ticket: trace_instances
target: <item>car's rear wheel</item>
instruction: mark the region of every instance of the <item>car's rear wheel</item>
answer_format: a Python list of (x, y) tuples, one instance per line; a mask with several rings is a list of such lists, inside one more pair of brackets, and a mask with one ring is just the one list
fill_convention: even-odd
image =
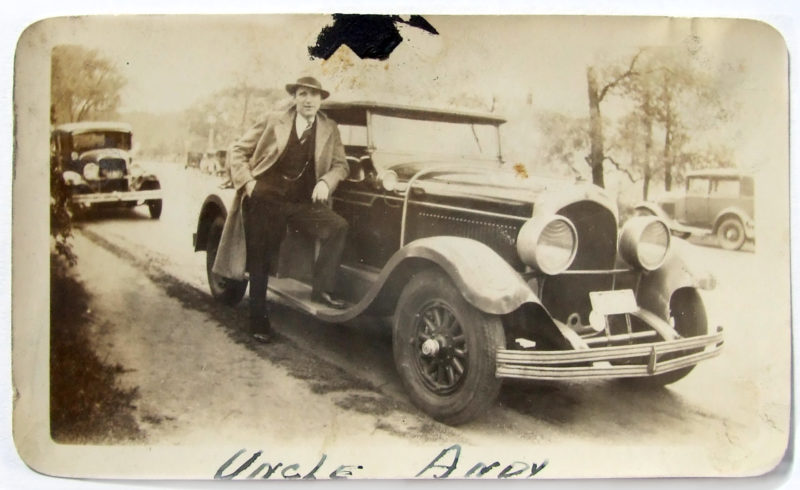
[(396, 367), (412, 402), (435, 419), (451, 425), (462, 424), (477, 417), (493, 404), (500, 390), (501, 380), (495, 376), (497, 349), (504, 347), (505, 335), (499, 317), (482, 312), (466, 301), (447, 275), (440, 270), (430, 269), (417, 274), (407, 284), (399, 298), (394, 320), (393, 349)]
[(226, 278), (213, 272), (213, 267), (216, 257), (225, 221), (222, 216), (217, 216), (212, 223), (209, 230), (206, 248), (206, 259), (207, 277), (212, 296), (221, 303), (232, 306), (238, 304), (243, 297), (247, 287), (247, 281), (239, 281)]
[(743, 224), (738, 218), (730, 217), (725, 219), (718, 225), (717, 232), (718, 241), (721, 247), (727, 250), (736, 250), (740, 249), (746, 240), (746, 236)]

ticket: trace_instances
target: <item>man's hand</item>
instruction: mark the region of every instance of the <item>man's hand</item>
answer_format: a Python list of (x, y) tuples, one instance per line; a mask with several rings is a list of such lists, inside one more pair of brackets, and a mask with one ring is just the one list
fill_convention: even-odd
[(326, 202), (329, 198), (330, 190), (326, 182), (322, 180), (319, 180), (313, 190), (312, 195), (312, 202), (317, 203), (319, 202), (322, 203)]
[(251, 180), (245, 183), (245, 190), (247, 197), (251, 197), (254, 190), (256, 184), (256, 180)]

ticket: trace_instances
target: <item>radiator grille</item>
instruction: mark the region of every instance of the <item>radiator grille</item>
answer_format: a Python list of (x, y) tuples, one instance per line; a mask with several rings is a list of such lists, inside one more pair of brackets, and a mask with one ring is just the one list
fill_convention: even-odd
[(511, 220), (504, 222), (495, 218), (485, 218), (472, 216), (464, 214), (449, 214), (423, 211), (418, 214), (418, 220), (413, 226), (412, 237), (417, 238), (446, 235), (451, 236), (457, 236), (476, 240), (490, 247), (516, 269), (521, 270), (525, 268), (519, 257), (516, 250), (516, 240), (521, 224)]

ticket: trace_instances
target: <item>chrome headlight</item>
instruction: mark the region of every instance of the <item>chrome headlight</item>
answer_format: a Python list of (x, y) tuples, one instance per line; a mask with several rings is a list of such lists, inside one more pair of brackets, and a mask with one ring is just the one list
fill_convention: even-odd
[(83, 171), (83, 177), (87, 180), (99, 180), (99, 170), (100, 170), (98, 165), (94, 163), (89, 163), (84, 166)]
[(81, 184), (83, 181), (82, 177), (77, 172), (71, 171), (65, 171), (62, 175), (64, 182), (68, 185), (72, 186)]
[(387, 170), (380, 172), (377, 176), (377, 182), (385, 191), (390, 192), (394, 191), (397, 187), (399, 179), (397, 173), (392, 170)]
[(650, 271), (658, 269), (665, 261), (670, 245), (670, 232), (668, 226), (661, 220), (652, 216), (641, 216), (632, 218), (625, 223), (622, 230), (619, 243), (619, 248), (622, 258), (630, 265)]
[(535, 218), (528, 221), (521, 227), (517, 240), (517, 252), (524, 263), (545, 273), (551, 275), (559, 274), (565, 270), (572, 264), (577, 251), (578, 239), (576, 230), (571, 221), (561, 215), (553, 215), (546, 218)]

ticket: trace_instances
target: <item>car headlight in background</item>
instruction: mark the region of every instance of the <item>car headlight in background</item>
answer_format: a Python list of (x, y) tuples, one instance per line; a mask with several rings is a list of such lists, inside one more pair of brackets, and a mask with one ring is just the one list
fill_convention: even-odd
[(670, 232), (668, 226), (661, 220), (653, 216), (642, 216), (629, 219), (623, 227), (619, 242), (619, 248), (622, 258), (630, 265), (650, 271), (658, 269), (665, 261), (670, 244)]
[(572, 264), (577, 251), (578, 239), (576, 230), (571, 221), (561, 215), (554, 215), (544, 218), (535, 218), (528, 221), (521, 228), (517, 238), (517, 250), (522, 262), (546, 274), (553, 275), (563, 272)]
[(98, 165), (94, 163), (89, 163), (84, 166), (83, 171), (83, 177), (87, 180), (99, 180), (99, 170), (100, 170)]
[(82, 177), (77, 172), (71, 171), (65, 171), (62, 176), (64, 181), (68, 185), (72, 186), (76, 185), (80, 185), (83, 181)]

